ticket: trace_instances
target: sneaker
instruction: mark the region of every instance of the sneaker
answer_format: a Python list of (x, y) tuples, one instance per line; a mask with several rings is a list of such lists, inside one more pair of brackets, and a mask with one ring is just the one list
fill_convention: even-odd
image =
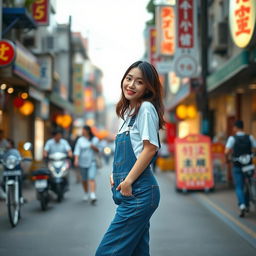
[(93, 204), (97, 201), (97, 200), (96, 196), (94, 192), (93, 191), (90, 195), (92, 205)]
[(245, 217), (246, 207), (244, 204), (242, 204), (238, 207), (240, 208), (240, 212), (239, 217), (241, 218)]
[(20, 203), (23, 204), (27, 203), (27, 199), (23, 197), (20, 197)]
[(89, 196), (88, 193), (85, 193), (83, 199), (83, 201), (88, 201), (89, 200)]

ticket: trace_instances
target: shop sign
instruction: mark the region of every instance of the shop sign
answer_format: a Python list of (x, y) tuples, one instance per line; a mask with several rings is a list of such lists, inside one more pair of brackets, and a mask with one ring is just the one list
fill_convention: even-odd
[(52, 89), (53, 79), (53, 60), (51, 56), (52, 55), (42, 55), (38, 56), (38, 62), (40, 65), (40, 89), (43, 90), (50, 90)]
[(212, 153), (213, 173), (214, 171), (215, 182), (226, 182), (227, 180), (227, 168), (225, 151), (225, 145), (219, 142), (215, 142), (217, 143), (212, 143), (211, 149)]
[(13, 67), (13, 71), (14, 73), (30, 83), (36, 86), (39, 86), (40, 76), (40, 66), (39, 66), (37, 58), (20, 44), (21, 43), (15, 42), (16, 46), (16, 56), (15, 61)]
[(74, 64), (73, 69), (73, 91), (74, 109), (76, 114), (78, 115), (82, 115), (84, 110), (84, 97), (83, 78), (83, 64)]
[(214, 184), (213, 173), (212, 169), (211, 148), (211, 142), (209, 136), (199, 135), (189, 135), (184, 138), (175, 138), (175, 147), (176, 181), (176, 187), (179, 189), (192, 190), (209, 189), (213, 188)]
[(177, 76), (182, 77), (187, 77), (192, 78), (198, 76), (198, 63), (199, 55), (198, 51), (197, 32), (197, 10), (196, 5), (197, 1), (191, 0), (177, 0), (176, 10), (177, 20), (176, 35), (177, 47), (175, 52), (174, 61), (174, 65)]
[(37, 0), (33, 3), (32, 8), (32, 15), (35, 21), (38, 25), (47, 26), (49, 25), (49, 9), (50, 11), (49, 4), (49, 0)]
[(156, 66), (157, 63), (159, 59), (158, 55), (157, 57), (156, 44), (157, 32), (155, 27), (149, 27), (148, 31), (149, 39), (149, 61), (152, 65)]
[(157, 16), (156, 14), (157, 20), (156, 19), (157, 29), (157, 51), (159, 55), (168, 56), (172, 56), (174, 55), (175, 47), (175, 14), (174, 7), (170, 6), (158, 6), (156, 10), (157, 12)]
[(0, 40), (0, 67), (5, 67), (13, 63), (13, 62), (15, 58), (15, 47), (13, 43), (11, 41), (7, 40)]
[(84, 90), (84, 111), (94, 111), (95, 109), (94, 99), (93, 92), (93, 88), (91, 87), (86, 87)]
[(245, 48), (251, 46), (254, 42), (255, 44), (255, 37), (256, 31), (255, 27), (256, 19), (256, 1), (254, 0), (230, 0), (229, 7), (229, 24), (232, 37), (234, 42), (237, 46), (241, 48)]

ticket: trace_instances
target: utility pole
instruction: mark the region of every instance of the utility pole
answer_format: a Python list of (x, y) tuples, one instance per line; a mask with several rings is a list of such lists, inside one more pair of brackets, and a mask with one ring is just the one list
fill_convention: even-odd
[(204, 0), (200, 0), (201, 10), (200, 24), (201, 30), (201, 81), (200, 88), (198, 93), (200, 93), (199, 99), (200, 101), (200, 108), (202, 115), (201, 129), (201, 133), (208, 135), (210, 134), (209, 112), (208, 101), (207, 86), (208, 64), (208, 41), (209, 43), (208, 36), (208, 1)]

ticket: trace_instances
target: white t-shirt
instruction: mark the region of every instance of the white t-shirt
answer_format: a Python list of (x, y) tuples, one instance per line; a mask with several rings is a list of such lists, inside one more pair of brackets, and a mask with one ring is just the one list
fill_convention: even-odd
[[(149, 102), (146, 101), (142, 103), (138, 113), (136, 117), (135, 122), (133, 126), (130, 130), (130, 135), (132, 147), (136, 157), (138, 158), (139, 154), (142, 152), (143, 148), (143, 140), (147, 140), (152, 144), (156, 146), (159, 148), (158, 136), (159, 126), (159, 120), (157, 112), (153, 104)], [(128, 117), (128, 113), (125, 117), (125, 121), (121, 120), (119, 127), (120, 132), (119, 130), (118, 134), (125, 132), (129, 130), (128, 125), (132, 117)], [(123, 128), (120, 130), (121, 126)]]
[[(234, 136), (230, 136), (227, 141), (226, 146), (226, 148), (230, 149), (233, 148), (234, 144), (235, 144), (235, 140)], [(256, 148), (256, 142), (253, 136), (251, 134), (249, 137), (251, 142), (252, 148)], [(243, 132), (237, 132), (236, 135), (238, 136), (242, 136), (246, 134)]]
[(52, 138), (48, 140), (45, 145), (44, 150), (48, 152), (48, 154), (50, 154), (58, 152), (67, 153), (71, 148), (67, 140), (66, 140), (62, 138), (58, 141), (60, 142), (56, 142), (54, 138)]
[(94, 136), (90, 142), (86, 137), (82, 136), (77, 140), (74, 150), (74, 155), (79, 156), (78, 158), (79, 164), (80, 167), (87, 168), (90, 166), (93, 161), (95, 161), (95, 156), (96, 152), (91, 148), (91, 144), (92, 144), (97, 147), (99, 143), (99, 139), (98, 138)]

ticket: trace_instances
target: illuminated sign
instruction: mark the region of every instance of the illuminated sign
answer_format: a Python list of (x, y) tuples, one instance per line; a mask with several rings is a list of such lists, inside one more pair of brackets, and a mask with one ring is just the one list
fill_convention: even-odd
[(176, 185), (178, 189), (196, 190), (199, 189), (209, 189), (213, 188), (214, 184), (212, 167), (211, 150), (211, 145), (209, 136), (199, 135), (189, 135), (184, 138), (180, 139), (181, 138), (175, 138), (175, 147), (176, 181)]
[(14, 61), (15, 57), (15, 47), (13, 43), (11, 41), (7, 40), (0, 40), (0, 67), (4, 67), (9, 65)]
[(84, 108), (84, 96), (83, 77), (83, 64), (74, 64), (73, 67), (73, 94), (74, 106), (76, 114), (81, 115), (83, 114)]
[(87, 111), (94, 111), (95, 109), (95, 104), (93, 92), (93, 88), (91, 87), (86, 87), (84, 90), (84, 110)]
[(238, 47), (243, 48), (247, 47), (251, 45), (253, 40), (253, 37), (255, 37), (255, 26), (256, 14), (255, 16), (256, 8), (256, 1), (254, 0), (230, 0), (230, 6), (229, 11), (230, 9), (229, 18), (229, 22), (231, 34), (234, 42)]
[(157, 9), (157, 16), (156, 14), (157, 20), (156, 19), (157, 27), (157, 52), (161, 55), (171, 56), (174, 54), (175, 48), (175, 15), (174, 8), (170, 6), (158, 6)]
[(157, 57), (156, 42), (156, 40), (157, 32), (155, 27), (150, 27), (149, 30), (149, 61), (152, 65), (156, 66), (156, 64), (159, 59), (159, 57)]
[(38, 25), (46, 25), (46, 27), (49, 23), (49, 0), (37, 0), (33, 3), (32, 8), (32, 15), (34, 19)]

